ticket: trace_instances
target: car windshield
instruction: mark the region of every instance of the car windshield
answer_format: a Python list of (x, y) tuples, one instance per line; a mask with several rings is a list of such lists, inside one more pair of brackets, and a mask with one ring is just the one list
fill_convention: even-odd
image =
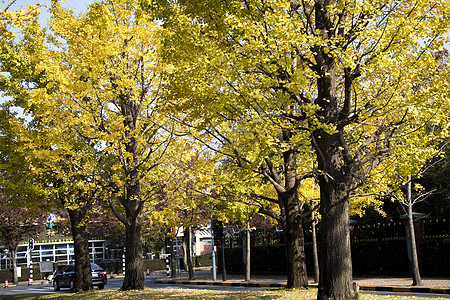
[(70, 272), (75, 271), (75, 266), (73, 265), (69, 265), (65, 266), (62, 270), (62, 272)]
[(94, 263), (91, 263), (91, 268), (93, 271), (102, 270), (102, 268), (98, 265)]

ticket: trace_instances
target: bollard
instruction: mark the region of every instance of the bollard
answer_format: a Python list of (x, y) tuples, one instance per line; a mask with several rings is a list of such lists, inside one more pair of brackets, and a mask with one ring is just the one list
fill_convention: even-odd
[(169, 258), (166, 258), (166, 267), (167, 277), (170, 277), (170, 267)]
[(6, 278), (4, 288), (7, 288), (8, 286), (8, 281)]
[(33, 267), (34, 266), (30, 265), (30, 273), (29, 278), (28, 285), (31, 285), (33, 281)]
[(126, 266), (125, 261), (126, 263), (125, 251), (124, 249), (124, 253), (122, 257), (123, 271), (123, 276), (125, 276)]

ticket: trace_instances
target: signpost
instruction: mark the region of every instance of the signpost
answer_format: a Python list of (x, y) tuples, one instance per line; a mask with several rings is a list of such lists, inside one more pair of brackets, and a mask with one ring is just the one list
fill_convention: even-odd
[(47, 273), (45, 272), (52, 273), (53, 271), (53, 262), (51, 261), (44, 261), (39, 263), (41, 277), (41, 281), (45, 278), (42, 278), (43, 275), (41, 274)]

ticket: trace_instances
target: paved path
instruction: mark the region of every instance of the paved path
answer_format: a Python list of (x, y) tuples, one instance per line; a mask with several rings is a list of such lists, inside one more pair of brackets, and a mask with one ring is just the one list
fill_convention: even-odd
[[(266, 287), (283, 287), (287, 285), (286, 276), (274, 275), (258, 275), (252, 276), (250, 282), (246, 282), (244, 275), (227, 274), (226, 281), (222, 281), (222, 274), (217, 274), (216, 281), (213, 281), (212, 272), (204, 269), (195, 271), (195, 280), (189, 280), (187, 273), (183, 272), (175, 278), (162, 278), (155, 281), (157, 283), (183, 284), (196, 285), (212, 285)], [(425, 293), (450, 294), (450, 278), (423, 278), (423, 285), (419, 287), (412, 286), (412, 279), (408, 278), (388, 277), (355, 277), (353, 281), (357, 282), (361, 290), (372, 291), (412, 292)], [(317, 286), (311, 279), (310, 286)]]

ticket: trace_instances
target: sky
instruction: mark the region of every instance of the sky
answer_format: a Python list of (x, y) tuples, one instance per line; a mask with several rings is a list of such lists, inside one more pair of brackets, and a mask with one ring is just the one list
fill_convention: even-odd
[[(40, 19), (41, 24), (47, 23), (44, 21), (49, 17), (48, 10), (51, 4), (51, 0), (16, 0), (14, 4), (10, 8), (10, 10), (15, 11), (19, 10), (21, 8), (25, 9), (28, 6), (32, 6), (38, 4), (40, 4), (43, 11), (41, 12)], [(74, 9), (77, 12), (83, 12), (87, 7), (91, 3), (95, 0), (66, 0), (61, 2), (62, 6)], [(5, 2), (0, 5), (0, 9), (4, 9), (6, 6)], [(6, 3), (9, 3), (13, 0), (7, 0)]]

